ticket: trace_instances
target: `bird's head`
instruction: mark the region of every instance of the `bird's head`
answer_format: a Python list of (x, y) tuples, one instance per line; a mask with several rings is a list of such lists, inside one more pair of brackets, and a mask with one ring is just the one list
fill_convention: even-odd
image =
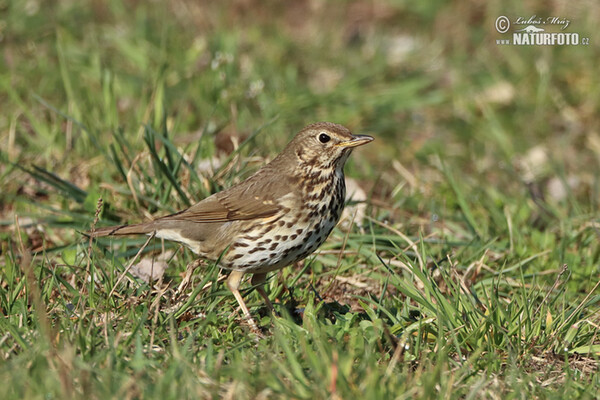
[(282, 154), (297, 161), (298, 165), (306, 165), (326, 169), (343, 167), (353, 148), (366, 144), (373, 140), (372, 136), (364, 135), (354, 135), (345, 127), (341, 125), (328, 122), (318, 122), (307, 126), (299, 132), (287, 146)]

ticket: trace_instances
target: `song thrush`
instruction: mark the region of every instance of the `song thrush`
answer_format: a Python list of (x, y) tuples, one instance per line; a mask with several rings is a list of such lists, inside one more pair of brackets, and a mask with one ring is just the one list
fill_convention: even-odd
[(155, 233), (156, 237), (183, 243), (195, 253), (208, 260), (218, 261), (221, 267), (231, 271), (226, 282), (252, 327), (256, 326), (238, 289), (242, 278), (247, 273), (254, 274), (251, 280), (269, 308), (273, 308), (262, 286), (268, 272), (279, 269), (305, 258), (317, 249), (326, 239), (340, 218), (345, 203), (345, 185), (343, 167), (353, 148), (370, 142), (374, 138), (364, 135), (354, 135), (346, 128), (335, 123), (320, 122), (309, 125), (299, 132), (277, 157), (243, 182), (230, 188), (212, 195), (187, 209), (146, 223), (96, 229), (91, 235), (95, 237), (113, 235), (150, 234)]

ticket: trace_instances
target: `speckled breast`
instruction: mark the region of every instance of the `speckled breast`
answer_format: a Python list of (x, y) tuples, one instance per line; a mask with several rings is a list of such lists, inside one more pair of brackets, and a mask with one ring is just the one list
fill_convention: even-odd
[(223, 256), (220, 262), (221, 266), (226, 269), (246, 271), (250, 273), (267, 272), (282, 268), (305, 258), (316, 250), (327, 238), (339, 220), (344, 207), (345, 193), (345, 185), (343, 175), (334, 173), (334, 178), (325, 180), (319, 185), (312, 185), (311, 191), (307, 191), (303, 197), (304, 204), (302, 208), (289, 208), (267, 220), (259, 227), (255, 226), (241, 232)]

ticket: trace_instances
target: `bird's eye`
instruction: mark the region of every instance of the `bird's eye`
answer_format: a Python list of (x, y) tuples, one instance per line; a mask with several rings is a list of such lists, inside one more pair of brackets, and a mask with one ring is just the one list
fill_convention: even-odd
[(320, 133), (319, 137), (319, 141), (322, 143), (326, 143), (331, 139), (330, 136), (323, 132), (324, 133)]

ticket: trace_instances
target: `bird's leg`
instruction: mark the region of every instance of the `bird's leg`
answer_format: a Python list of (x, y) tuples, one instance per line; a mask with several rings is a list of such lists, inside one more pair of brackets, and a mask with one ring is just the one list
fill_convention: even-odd
[(188, 264), (186, 268), (185, 274), (182, 280), (175, 293), (178, 296), (187, 290), (191, 282), (192, 275), (195, 269), (204, 262), (202, 259), (196, 259)]
[(244, 276), (245, 272), (239, 271), (232, 271), (229, 275), (227, 279), (226, 284), (229, 289), (233, 294), (241, 308), (244, 314), (244, 316), (253, 330), (258, 331), (257, 325), (256, 324), (251, 316), (249, 311), (239, 291), (239, 287), (241, 282), (242, 277)]
[(256, 290), (257, 290), (264, 300), (267, 306), (271, 312), (275, 313), (275, 310), (267, 294), (264, 289), (264, 282), (265, 284), (267, 273), (254, 273), (251, 279), (251, 285), (256, 286)]

